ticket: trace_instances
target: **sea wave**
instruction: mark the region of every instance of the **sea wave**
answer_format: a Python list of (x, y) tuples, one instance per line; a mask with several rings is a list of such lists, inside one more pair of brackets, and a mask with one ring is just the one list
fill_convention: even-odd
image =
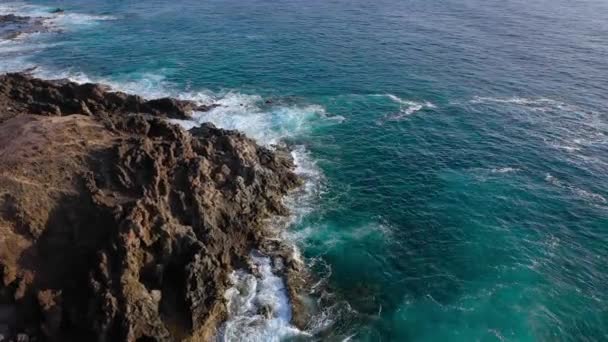
[[(222, 128), (239, 130), (263, 144), (270, 147), (288, 142), (295, 165), (295, 171), (304, 181), (303, 186), (286, 197), (284, 201), (291, 214), (287, 217), (277, 217), (269, 226), (291, 249), (291, 258), (300, 263), (305, 263), (298, 248), (301, 242), (296, 233), (285, 228), (297, 223), (317, 209), (318, 200), (325, 191), (325, 177), (305, 144), (299, 143), (317, 126), (338, 124), (344, 120), (329, 114), (322, 106), (311, 104), (279, 104), (267, 103), (262, 96), (244, 94), (233, 91), (214, 93), (206, 91), (202, 92), (185, 94), (187, 98), (195, 99), (202, 104), (220, 104), (209, 112), (196, 112), (191, 122), (181, 122), (186, 128), (206, 122), (210, 122)], [(260, 305), (247, 304), (242, 307), (242, 311), (231, 311), (219, 338), (224, 341), (273, 341), (296, 336), (305, 337), (330, 324), (331, 320), (326, 316), (330, 313), (324, 310), (313, 317), (310, 329), (301, 331), (291, 325), (286, 309), (291, 307), (285, 301), (285, 284), (280, 276), (281, 270), (269, 267), (280, 262), (255, 252), (251, 258), (253, 274), (240, 269), (235, 275), (236, 279), (228, 294), (237, 302), (256, 303), (264, 296), (266, 305), (274, 308), (272, 312), (284, 312), (280, 315), (259, 316)], [(245, 292), (236, 290), (246, 284), (250, 290), (255, 286), (271, 283), (276, 295), (271, 297), (262, 293), (242, 299)], [(265, 271), (261, 273), (254, 271), (261, 266)], [(235, 292), (240, 295), (234, 297)]]
[[(191, 120), (170, 120), (188, 130), (203, 123), (210, 122), (223, 129), (235, 129), (243, 132), (258, 142), (270, 148), (291, 140), (298, 141), (305, 136), (317, 125), (335, 124), (342, 122), (329, 115), (322, 106), (307, 104), (277, 105), (267, 104), (261, 95), (244, 94), (237, 91), (215, 92), (204, 90), (193, 92), (180, 92), (160, 74), (140, 74), (139, 78), (124, 82), (87, 76), (81, 73), (53, 73), (46, 70), (40, 70), (35, 73), (50, 78), (66, 78), (80, 82), (95, 82), (108, 84), (114, 90), (135, 93), (145, 98), (171, 96), (196, 102), (200, 104), (213, 104), (220, 105), (206, 112), (195, 112)], [(276, 261), (255, 251), (250, 258), (252, 269), (259, 270), (251, 274), (241, 269), (233, 275), (233, 285), (228, 291), (226, 295), (231, 306), (244, 305), (243, 309), (230, 308), (229, 316), (218, 338), (223, 341), (254, 341), (265, 340), (272, 341), (274, 337), (303, 336), (308, 333), (298, 330), (292, 326), (286, 312), (289, 303), (285, 301), (285, 285), (280, 275), (280, 271), (272, 266)], [(323, 193), (324, 176), (317, 164), (304, 144), (290, 143), (291, 153), (296, 167), (295, 171), (304, 181), (302, 188), (292, 193), (284, 200), (291, 213), (287, 218), (278, 218), (271, 226), (284, 241), (291, 246), (293, 260), (302, 260), (295, 241), (285, 227), (299, 220), (316, 209), (316, 199)], [(269, 310), (274, 314), (268, 315), (260, 315), (258, 310)], [(275, 295), (271, 296), (267, 293), (275, 291)]]
[(493, 168), (489, 171), (492, 173), (500, 173), (498, 174), (507, 173), (511, 173), (520, 171), (520, 169), (511, 167), (502, 167), (500, 168)]
[(309, 334), (298, 329), (290, 324), (292, 315), (288, 293), (283, 280), (280, 275), (282, 264), (279, 260), (272, 260), (256, 251), (253, 251), (250, 256), (250, 263), (251, 273), (244, 270), (238, 270), (233, 272), (230, 278), (232, 287), (225, 292), (229, 319), (222, 327), (218, 335), (218, 341), (278, 341), (299, 336), (309, 336)]
[(195, 113), (193, 118), (196, 123), (211, 122), (220, 127), (242, 131), (262, 144), (269, 145), (277, 144), (284, 140), (305, 134), (313, 127), (314, 122), (326, 121), (328, 117), (323, 107), (316, 105), (296, 105), (286, 106), (282, 105), (274, 106), (268, 106), (264, 104), (261, 97), (257, 95), (248, 95), (233, 92), (212, 96), (211, 102), (220, 105), (209, 111)]
[(549, 173), (545, 174), (545, 181), (557, 187), (568, 190), (573, 194), (582, 199), (596, 204), (607, 204), (608, 200), (603, 196), (597, 193), (587, 190), (581, 188), (570, 184), (565, 181), (561, 180), (554, 176)]
[[(28, 68), (37, 67), (32, 72), (33, 76), (48, 79), (68, 79), (78, 83), (102, 83), (110, 86), (112, 90), (137, 94), (148, 99), (168, 96), (194, 101), (200, 104), (214, 104), (219, 105), (208, 112), (195, 112), (192, 120), (171, 120), (187, 129), (209, 121), (222, 128), (240, 130), (260, 143), (271, 148), (290, 140), (290, 148), (296, 167), (295, 172), (304, 179), (304, 186), (284, 200), (293, 213), (277, 227), (293, 223), (315, 209), (315, 199), (322, 193), (323, 175), (304, 144), (298, 142), (317, 125), (332, 125), (344, 121), (344, 117), (329, 115), (321, 105), (288, 102), (275, 104), (265, 101), (261, 95), (247, 94), (234, 90), (215, 92), (203, 89), (198, 91), (184, 91), (166, 79), (163, 70), (147, 73), (136, 73), (108, 78), (93, 76), (74, 70), (57, 70), (41, 65), (33, 65), (24, 53), (23, 58), (13, 58), (9, 64), (6, 59), (0, 62), (0, 71), (18, 71)], [(235, 272), (232, 277), (233, 285), (225, 295), (229, 304), (229, 316), (220, 335), (224, 340), (256, 341), (305, 334), (290, 325), (290, 307), (285, 285), (276, 264), (280, 262), (253, 251), (250, 257), (252, 273), (241, 270)], [(1, 4), (0, 11), (16, 14), (49, 18), (51, 25), (63, 25), (72, 27), (102, 20), (112, 20), (114, 17), (74, 14), (52, 15), (49, 8), (28, 5), (18, 2)], [(22, 49), (29, 54), (31, 49), (43, 49), (44, 45), (29, 38), (5, 45), (7, 49), (3, 53), (0, 45), (0, 55), (12, 51), (8, 49)], [(299, 252), (293, 242), (293, 259), (300, 259)], [(285, 229), (277, 231), (288, 241), (292, 241)]]
[[(261, 95), (245, 94), (236, 91), (214, 92), (206, 90), (191, 92), (180, 92), (160, 74), (142, 74), (128, 81), (120, 81), (90, 77), (81, 73), (53, 73), (42, 69), (36, 73), (52, 78), (66, 78), (80, 82), (97, 82), (109, 84), (113, 90), (135, 93), (145, 98), (171, 96), (194, 101), (200, 104), (215, 104), (220, 105), (207, 112), (195, 112), (191, 120), (170, 120), (188, 129), (206, 122), (210, 122), (223, 129), (235, 129), (243, 132), (258, 142), (270, 148), (291, 140), (298, 142), (304, 137), (317, 125), (335, 124), (341, 122), (326, 112), (323, 107), (312, 104), (275, 105), (266, 103)], [(280, 272), (274, 265), (280, 262), (254, 251), (250, 257), (253, 273), (242, 270), (236, 271), (232, 276), (233, 285), (226, 294), (230, 306), (228, 319), (222, 327), (218, 339), (222, 341), (271, 341), (292, 336), (305, 336), (309, 334), (290, 325), (290, 304)], [(291, 153), (296, 167), (295, 171), (304, 181), (302, 188), (292, 193), (284, 200), (291, 213), (287, 218), (276, 218), (269, 229), (276, 229), (276, 233), (292, 248), (292, 258), (303, 262), (294, 239), (285, 227), (296, 222), (316, 209), (316, 199), (322, 194), (324, 185), (324, 176), (305, 144), (290, 143)]]
[(420, 102), (408, 100), (403, 99), (395, 95), (391, 94), (386, 94), (384, 95), (392, 101), (402, 106), (401, 112), (405, 115), (403, 116), (408, 116), (417, 112), (424, 109), (435, 109), (436, 105), (428, 101)]
[[(305, 145), (296, 143), (317, 125), (335, 124), (342, 121), (327, 113), (323, 107), (317, 105), (303, 104), (279, 105), (267, 104), (261, 96), (230, 91), (223, 93), (212, 93), (208, 92), (184, 94), (186, 98), (194, 99), (202, 104), (218, 104), (219, 106), (207, 112), (196, 112), (191, 121), (179, 121), (187, 128), (209, 122), (226, 129), (235, 129), (243, 132), (260, 143), (270, 147), (289, 141), (292, 156), (296, 167), (295, 171), (304, 181), (304, 185), (285, 199), (285, 204), (292, 214), (285, 218), (276, 218), (269, 226), (287, 244), (291, 247), (292, 259), (303, 263), (297, 244), (297, 240), (291, 232), (285, 228), (297, 222), (316, 209), (316, 201), (324, 190), (324, 176), (317, 164)], [(308, 336), (308, 332), (301, 331), (290, 324), (290, 305), (286, 300), (285, 284), (280, 276), (281, 270), (270, 266), (278, 262), (258, 253), (253, 253), (251, 259), (253, 274), (243, 270), (236, 271), (233, 284), (226, 296), (241, 309), (229, 311), (229, 316), (220, 334), (220, 341), (276, 341), (295, 336), (303, 337)], [(267, 311), (272, 308), (267, 315), (260, 315), (260, 310)], [(267, 290), (260, 290), (260, 286)]]
[(35, 17), (43, 19), (46, 24), (51, 28), (55, 27), (56, 28), (66, 29), (72, 27), (77, 29), (79, 26), (86, 25), (90, 25), (102, 21), (114, 20), (119, 19), (115, 16), (109, 15), (99, 15), (66, 11), (62, 12), (53, 12), (58, 8), (39, 5), (34, 5), (19, 1), (13, 1), (0, 4), (0, 15), (13, 14), (19, 16)]
[(19, 1), (8, 2), (0, 3), (0, 15), (5, 15), (12, 14), (17, 16), (30, 17), (32, 21), (30, 28), (27, 28), (8, 39), (0, 39), (0, 72), (4, 73), (9, 72), (16, 72), (37, 67), (29, 58), (37, 52), (62, 43), (57, 42), (49, 43), (46, 38), (51, 34), (77, 29), (104, 21), (117, 19), (117, 17), (106, 15), (97, 15), (73, 12), (64, 12), (54, 13), (55, 8), (38, 5), (34, 5)]
[(0, 3), (0, 15), (14, 14), (20, 16), (36, 16), (40, 17), (49, 16), (52, 9), (48, 7), (29, 4), (22, 1), (9, 1)]
[(104, 15), (98, 15), (83, 13), (54, 12), (58, 7), (38, 5), (27, 3), (23, 1), (8, 1), (0, 4), (0, 15), (11, 14), (34, 17), (45, 17), (50, 18), (62, 16), (62, 17), (73, 18), (78, 22), (86, 21), (111, 20), (116, 19), (116, 16)]
[(535, 133), (535, 138), (539, 138), (550, 148), (566, 154), (565, 158), (577, 166), (589, 170), (605, 169), (606, 161), (604, 152), (608, 146), (608, 123), (604, 112), (596, 110), (585, 105), (570, 103), (555, 99), (542, 97), (537, 98), (517, 97), (475, 97), (466, 104), (476, 106), (490, 106), (493, 112), (502, 113), (508, 113), (508, 118), (528, 127)]
[(422, 102), (404, 99), (392, 94), (375, 94), (371, 96), (378, 97), (384, 97), (397, 104), (400, 106), (400, 110), (395, 113), (389, 114), (382, 118), (379, 123), (382, 123), (388, 121), (399, 121), (416, 113), (425, 110), (433, 109), (437, 108), (436, 105), (428, 101), (422, 101)]

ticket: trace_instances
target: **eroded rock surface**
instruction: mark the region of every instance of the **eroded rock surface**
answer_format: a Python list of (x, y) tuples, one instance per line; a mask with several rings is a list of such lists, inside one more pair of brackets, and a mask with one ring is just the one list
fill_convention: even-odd
[(157, 116), (181, 119), (189, 119), (194, 110), (206, 111), (213, 106), (198, 106), (195, 102), (168, 98), (146, 100), (136, 95), (127, 94), (120, 92), (112, 92), (109, 86), (91, 83), (79, 84), (65, 80), (48, 81), (32, 78), (24, 74), (8, 74), (0, 76), (0, 106), (4, 107), (0, 120), (22, 113), (29, 113), (43, 115), (62, 115), (77, 114), (90, 115), (94, 114), (103, 115), (138, 113), (144, 113)]
[(269, 216), (287, 214), (281, 197), (301, 183), (293, 171), (293, 164), (288, 152), (267, 150), (239, 132), (219, 129), (207, 124), (188, 132), (165, 121), (164, 117), (185, 117), (195, 104), (171, 99), (147, 101), (137, 96), (110, 92), (102, 85), (44, 81), (18, 74), (0, 75), (0, 329), (0, 333), (16, 340), (18, 333), (32, 341), (208, 341), (215, 333), (215, 327), (226, 317), (223, 297), (230, 271), (243, 265), (250, 250), (261, 245), (267, 233), (263, 226)]

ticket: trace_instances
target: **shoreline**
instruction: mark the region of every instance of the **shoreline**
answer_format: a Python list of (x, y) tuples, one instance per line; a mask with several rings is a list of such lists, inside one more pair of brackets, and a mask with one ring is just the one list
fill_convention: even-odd
[[(202, 118), (193, 118), (193, 113), (206, 115), (219, 107), (226, 106), (221, 99), (214, 101), (187, 99), (161, 89), (151, 96), (141, 97), (136, 89), (124, 90), (122, 86), (111, 83), (108, 87), (103, 80), (92, 80), (78, 74), (75, 79), (69, 75), (62, 75), (57, 79), (41, 66), (25, 63), (26, 68), (19, 71), (0, 72), (3, 83), (8, 79), (23, 78), (11, 85), (19, 88), (21, 83), (33, 82), (33, 86), (20, 94), (21, 98), (6, 106), (0, 117), (0, 130), (3, 123), (30, 112), (38, 116), (77, 116), (77, 120), (89, 123), (87, 117), (93, 117), (95, 122), (100, 120), (111, 134), (131, 134), (140, 135), (143, 123), (158, 118), (170, 125), (180, 126), (184, 131), (200, 131), (199, 126), (206, 130), (213, 125), (204, 124)], [(283, 327), (273, 327), (277, 333), (293, 336), (311, 337), (305, 329), (313, 314), (305, 293), (312, 282), (312, 275), (298, 256), (297, 246), (282, 233), (291, 223), (279, 216), (291, 215), (283, 204), (272, 204), (270, 210), (275, 210), (274, 217), (259, 216), (266, 222), (257, 227), (258, 232), (251, 238), (249, 250), (242, 252), (239, 260), (223, 271), (227, 280), (236, 272), (246, 272), (257, 279), (258, 284), (263, 284), (267, 279), (262, 277), (254, 253), (262, 253), (271, 266), (272, 274), (282, 280), (283, 289), (278, 289), (288, 298), (289, 321), (281, 323)], [(87, 16), (89, 20), (108, 20), (108, 16), (99, 17), (83, 14), (51, 11), (42, 13), (38, 7), (32, 14), (20, 12), (10, 13), (0, 13), (0, 41), (18, 45), (27, 43), (31, 34), (57, 34), (62, 32), (68, 16)], [(226, 307), (229, 301), (226, 297), (227, 292), (238, 284), (223, 281), (222, 287), (226, 289), (219, 297), (222, 303), (209, 311), (209, 317), (214, 317), (214, 321), (204, 325), (205, 338), (221, 339), (221, 332), (230, 323), (230, 318), (239, 319), (245, 316), (228, 317)], [(296, 173), (294, 159), (300, 159), (283, 145), (280, 140), (253, 142), (255, 148), (268, 149), (262, 146), (272, 146), (270, 152), (289, 160), (289, 172)], [(260, 324), (266, 326), (272, 319), (272, 311), (285, 310), (278, 307), (270, 308), (262, 302), (255, 311), (245, 313), (260, 318)], [(15, 322), (0, 322), (0, 327), (10, 326), (9, 331), (0, 331), (0, 335), (16, 336), (15, 332), (20, 331)], [(43, 291), (51, 303), (62, 302), (61, 290)], [(47, 319), (41, 309), (35, 308), (41, 318), (37, 334), (46, 334), (43, 320)], [(8, 298), (6, 288), (13, 285), (4, 276), (3, 287), (0, 296)], [(67, 91), (58, 102), (56, 90), (66, 87)], [(143, 118), (132, 119), (116, 118), (123, 115), (136, 116), (143, 112)], [(307, 190), (302, 189), (300, 194), (291, 199), (310, 196)], [(34, 101), (26, 95), (28, 91), (36, 92)], [(82, 166), (87, 172), (96, 172), (90, 165)], [(30, 299), (34, 306), (42, 305), (39, 299)], [(223, 132), (229, 132), (246, 137), (240, 132), (218, 129)], [(171, 333), (183, 337), (184, 333), (172, 329)], [(285, 191), (278, 201), (283, 202), (284, 196), (293, 196)], [(4, 35), (3, 26), (9, 28), (8, 34)], [(4, 261), (4, 255), (0, 255), (0, 267)], [(151, 294), (157, 300), (158, 292)], [(59, 310), (52, 304), (50, 310)], [(0, 224), (8, 225), (0, 218)], [(26, 122), (18, 125), (33, 125)], [(0, 85), (0, 93), (5, 84)], [(58, 319), (55, 313), (54, 320)]]
[[(298, 324), (297, 294), (295, 273), (302, 268), (288, 253), (289, 249), (266, 226), (271, 215), (288, 215), (281, 198), (302, 182), (293, 172), (295, 167), (287, 151), (266, 149), (238, 132), (219, 129), (209, 124), (187, 131), (166, 122), (164, 118), (187, 117), (194, 108), (193, 103), (174, 99), (148, 100), (118, 92), (114, 93), (101, 85), (46, 81), (19, 74), (1, 75), (0, 91), (5, 112), (0, 119), (0, 129), (8, 124), (12, 129), (43, 130), (45, 135), (23, 134), (24, 145), (33, 145), (28, 139), (53, 145), (53, 137), (57, 136), (69, 146), (71, 137), (76, 131), (64, 132), (65, 127), (84, 124), (96, 127), (92, 140), (100, 143), (92, 148), (85, 133), (84, 148), (69, 147), (62, 151), (44, 150), (21, 151), (10, 143), (4, 148), (14, 148), (10, 169), (23, 170), (22, 178), (5, 179), (3, 193), (18, 194), (15, 198), (4, 196), (3, 225), (13, 239), (9, 249), (13, 255), (2, 255), (3, 270), (3, 303), (18, 297), (8, 308), (17, 312), (17, 322), (10, 329), (13, 336), (18, 333), (51, 337), (69, 333), (61, 329), (66, 325), (80, 326), (67, 312), (77, 312), (85, 297), (90, 305), (95, 295), (114, 299), (109, 322), (107, 302), (98, 313), (107, 318), (95, 324), (98, 336), (121, 336), (125, 340), (134, 340), (143, 333), (137, 324), (156, 325), (157, 338), (210, 338), (226, 318), (224, 299), (229, 273), (246, 264), (251, 250), (257, 249), (285, 260), (286, 271), (283, 275), (295, 314), (293, 323)], [(68, 270), (79, 275), (68, 278), (87, 279), (94, 296), (72, 293), (61, 276), (38, 279), (43, 272), (37, 268), (48, 262), (35, 256), (66, 249), (60, 237), (48, 239), (58, 228), (42, 215), (35, 216), (28, 204), (32, 196), (43, 199), (49, 214), (57, 209), (56, 191), (83, 197), (85, 211), (119, 227), (117, 232), (106, 231), (106, 243), (93, 242), (79, 253), (90, 262)], [(215, 272), (215, 301), (207, 297), (204, 313), (194, 303), (202, 299), (192, 294), (181, 299), (192, 302), (189, 328), (175, 327), (170, 314), (162, 314), (163, 290), (172, 292), (167, 285), (151, 285), (146, 283), (162, 283), (168, 272), (175, 278), (175, 262), (191, 269), (189, 277), (205, 277), (196, 267)], [(26, 170), (57, 153), (67, 154), (71, 165), (47, 165), (45, 171), (69, 173), (71, 179), (46, 179), (44, 167), (34, 176)], [(185, 234), (189, 244), (200, 245), (192, 257), (167, 255), (166, 248), (173, 250), (177, 247), (152, 247), (168, 238), (176, 245), (175, 236)], [(207, 189), (185, 201), (186, 191), (170, 200), (174, 187), (183, 189), (183, 179), (171, 185), (170, 173), (192, 172), (192, 167), (199, 170), (198, 176), (189, 175), (188, 186)], [(192, 202), (207, 203), (209, 190), (225, 199), (219, 203), (211, 201), (202, 212), (194, 215)], [(130, 304), (143, 311), (146, 322), (126, 317)], [(234, 225), (247, 228), (245, 232), (233, 232), (228, 235), (223, 231)], [(112, 264), (117, 262), (129, 265), (113, 276)], [(86, 217), (72, 213), (61, 219), (75, 222)], [(201, 158), (210, 160), (205, 172), (200, 173), (204, 163), (188, 164)], [(209, 283), (204, 282), (188, 291), (208, 291)], [(228, 198), (222, 186), (203, 185), (206, 183), (231, 184)], [(161, 158), (146, 166), (140, 158), (155, 156)], [(243, 216), (226, 220), (226, 215), (238, 216), (237, 204), (245, 210)], [(19, 263), (25, 251), (34, 257), (25, 264)], [(122, 329), (116, 320), (119, 316), (131, 323)], [(70, 234), (76, 234), (81, 224), (70, 224)], [(157, 260), (155, 269), (165, 267), (162, 271), (149, 269), (150, 260)], [(61, 203), (61, 211), (73, 212), (71, 205)], [(33, 183), (44, 184), (48, 191), (41, 193)], [(175, 162), (182, 160), (188, 165), (175, 170)], [(30, 231), (23, 235), (17, 228), (25, 224)], [(119, 170), (109, 170), (111, 161), (118, 162)], [(204, 254), (211, 264), (198, 265)], [(210, 244), (200, 242), (210, 238), (219, 240)], [(226, 245), (236, 248), (226, 255)], [(208, 220), (210, 210), (219, 212)], [(49, 249), (48, 240), (58, 244)], [(151, 167), (157, 175), (148, 175)], [(115, 285), (117, 275), (122, 286)], [(204, 220), (196, 224), (197, 215)], [(260, 174), (256, 167), (267, 170)], [(164, 223), (158, 228), (158, 218)], [(172, 152), (167, 156), (167, 145)]]

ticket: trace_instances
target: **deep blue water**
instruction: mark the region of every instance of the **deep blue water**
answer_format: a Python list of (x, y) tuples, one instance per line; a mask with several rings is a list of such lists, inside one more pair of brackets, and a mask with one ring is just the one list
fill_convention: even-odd
[(391, 341), (608, 341), (608, 19), (608, 2), (600, 0), (511, 0), (499, 1), (465, 0), (308, 0), (216, 0), (132, 1), (36, 0), (27, 3), (0, 3), (0, 7), (34, 13), (62, 6), (68, 13), (55, 22), (61, 33), (27, 36), (23, 41), (0, 44), (0, 66), (4, 70), (36, 65), (41, 76), (99, 80), (147, 96), (170, 94), (223, 103), (223, 107), (198, 117), (225, 127), (241, 129), (263, 143), (287, 142), (296, 149), (301, 171), (309, 180), (306, 194), (296, 197), (292, 208), (301, 215), (289, 231), (310, 266), (327, 286), (312, 296), (320, 302), (320, 312), (307, 331), (320, 340)]

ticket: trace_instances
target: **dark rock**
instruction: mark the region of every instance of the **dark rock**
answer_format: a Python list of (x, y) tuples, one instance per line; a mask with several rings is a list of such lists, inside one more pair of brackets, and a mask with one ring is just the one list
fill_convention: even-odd
[(196, 106), (195, 102), (189, 101), (179, 100), (171, 98), (161, 98), (152, 100), (146, 102), (143, 110), (150, 113), (159, 115), (163, 113), (169, 117), (181, 119), (189, 119), (194, 109), (200, 110), (201, 106)]
[[(180, 119), (189, 119), (194, 110), (203, 111), (213, 108), (217, 105), (197, 106), (194, 102), (169, 98), (146, 100), (136, 95), (131, 95), (120, 92), (111, 92), (108, 86), (97, 84), (79, 84), (66, 80), (43, 81), (33, 78), (26, 73), (0, 75), (0, 94), (3, 94), (7, 101), (13, 101), (15, 105), (10, 112), (14, 113), (21, 112), (27, 112), (35, 114), (56, 115), (85, 114), (103, 112), (108, 114), (143, 113), (161, 117)], [(0, 122), (2, 119), (2, 114), (0, 114)]]
[(220, 107), (220, 104), (211, 104), (209, 105), (200, 105), (195, 107), (194, 109), (195, 111), (206, 112), (218, 107)]
[(263, 226), (270, 216), (287, 214), (281, 198), (300, 183), (289, 154), (266, 149), (237, 131), (224, 130), (207, 123), (189, 132), (166, 122), (163, 117), (183, 117), (196, 107), (193, 103), (172, 99), (144, 100), (137, 96), (115, 92), (103, 85), (45, 81), (18, 74), (0, 75), (0, 118), (0, 195), (0, 309), (13, 310), (12, 321), (0, 323), (8, 326), (9, 340), (64, 341), (210, 341), (226, 314), (224, 298), (230, 272), (245, 263), (251, 249), (260, 246), (270, 234)]
[(15, 39), (24, 34), (39, 32), (44, 32), (48, 30), (44, 23), (44, 18), (35, 17), (19, 16), (12, 14), (8, 14), (6, 15), (0, 15), (0, 39)]
[(20, 72), (22, 74), (30, 75), (39, 68), (37, 67), (39, 66), (35, 66), (27, 68)]
[(4, 24), (8, 23), (12, 24), (21, 23), (25, 23), (29, 22), (31, 18), (26, 16), (17, 16), (13, 14), (8, 14), (6, 15), (0, 15), (0, 24)]

